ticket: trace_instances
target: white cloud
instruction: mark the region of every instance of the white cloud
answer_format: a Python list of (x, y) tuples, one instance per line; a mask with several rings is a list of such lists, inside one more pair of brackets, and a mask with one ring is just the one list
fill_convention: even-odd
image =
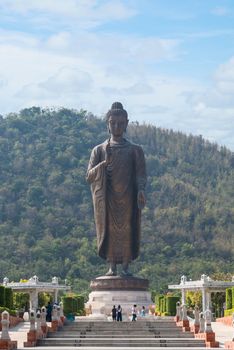
[[(181, 51), (182, 41), (168, 37), (161, 38), (156, 36), (141, 36), (90, 30), (95, 27), (108, 21), (125, 20), (137, 12), (123, 1), (56, 0), (56, 7), (51, 0), (1, 0), (0, 5), (3, 15), (16, 12), (21, 14), (22, 21), (37, 23), (39, 27), (49, 25), (51, 34), (39, 31), (39, 35), (31, 35), (14, 31), (0, 31), (0, 114), (10, 112), (34, 105), (47, 106), (62, 106), (70, 108), (82, 108), (99, 115), (105, 114), (114, 100), (121, 100), (129, 113), (130, 120), (150, 122), (162, 127), (195, 134), (201, 134), (211, 140), (215, 140), (222, 144), (226, 143), (234, 149), (233, 130), (234, 101), (232, 97), (234, 92), (234, 58), (220, 66), (215, 73), (212, 81), (207, 86), (192, 79), (183, 79), (179, 75), (174, 77), (159, 73), (161, 63), (173, 61), (173, 65), (183, 55)], [(200, 35), (214, 35), (214, 32), (204, 32)], [(215, 35), (220, 35), (219, 30)]]
[(222, 111), (222, 115), (226, 111), (227, 114), (230, 109), (234, 108), (234, 101), (233, 97), (234, 91), (234, 57), (228, 61), (224, 64), (220, 65), (214, 74), (213, 84), (210, 88), (197, 95), (195, 94), (191, 96), (191, 100), (193, 101), (194, 105), (203, 105), (203, 109), (207, 108), (216, 109)]
[(3, 88), (7, 86), (8, 82), (4, 77), (0, 75), (0, 88)]
[(71, 37), (70, 33), (66, 32), (59, 32), (61, 33), (56, 33), (56, 34), (49, 37), (46, 44), (50, 49), (57, 49), (62, 50), (60, 49), (65, 49), (71, 46)]
[[(0, 50), (0, 64), (3, 78), (10, 82), (11, 94), (12, 96), (24, 86), (28, 86), (46, 81), (64, 67), (72, 67), (77, 70), (89, 74), (96, 83), (96, 87), (116, 86), (122, 89), (132, 89), (133, 85), (135, 90), (148, 91), (150, 88), (144, 80), (144, 66), (141, 64), (148, 62), (154, 62), (169, 58), (175, 55), (176, 43), (170, 40), (166, 41), (155, 38), (148, 39), (115, 35), (97, 35), (89, 33), (84, 33), (78, 38), (67, 32), (63, 32), (53, 35), (45, 40), (39, 39), (17, 32), (8, 32), (6, 31), (1, 33)], [(145, 51), (151, 54), (141, 54)], [(71, 85), (73, 81), (70, 77)], [(142, 85), (140, 88), (139, 81)]]
[(76, 26), (76, 28), (91, 28), (110, 21), (128, 19), (136, 14), (136, 10), (132, 8), (123, 1), (119, 0), (109, 0), (105, 1), (89, 0), (32, 0), (1, 0), (0, 7), (3, 16), (5, 15), (10, 16), (16, 14), (23, 16), (24, 20), (30, 22), (35, 22), (43, 26), (47, 27), (49, 23), (53, 23), (56, 27), (62, 24), (66, 24), (66, 26)]
[(13, 31), (9, 31), (0, 29), (0, 45), (7, 45), (23, 47), (37, 47), (40, 43), (39, 39), (36, 38), (31, 35), (21, 32)]
[(221, 64), (217, 71), (215, 75), (215, 77), (217, 80), (234, 81), (234, 57), (231, 57), (229, 61), (224, 63), (225, 64)]
[(234, 126), (234, 102), (233, 98), (234, 88), (234, 58), (231, 58), (229, 61), (219, 66), (214, 75), (213, 83), (208, 87), (201, 89), (201, 91), (197, 93), (193, 92), (187, 95), (187, 105), (191, 107), (190, 116), (190, 124), (196, 134), (201, 134), (212, 141), (216, 141), (221, 145), (227, 144), (234, 150), (234, 140), (233, 136)]
[(130, 95), (134, 95), (134, 96), (138, 95), (142, 95), (149, 94), (153, 93), (154, 89), (150, 85), (145, 82), (139, 82), (127, 87), (119, 88), (111, 87), (113, 88), (107, 87), (103, 87), (102, 89), (104, 93), (110, 94), (116, 94), (120, 96)]
[(229, 12), (229, 11), (226, 7), (222, 6), (218, 6), (214, 8), (211, 11), (211, 13), (217, 16), (226, 16)]
[(91, 93), (92, 83), (92, 79), (88, 73), (81, 71), (76, 68), (67, 67), (63, 67), (52, 76), (50, 76), (47, 80), (37, 83), (27, 85), (22, 87), (20, 91), (16, 93), (15, 97), (19, 98), (23, 98), (27, 100), (28, 96), (30, 96), (43, 101), (44, 98), (48, 99), (49, 98), (55, 99), (57, 101), (64, 97), (74, 95), (74, 98), (83, 93)]
[(76, 68), (67, 67), (63, 67), (53, 76), (50, 77), (45, 81), (39, 84), (40, 87), (48, 91), (52, 91), (57, 94), (61, 94), (65, 93), (67, 94), (79, 92), (85, 92), (90, 91), (92, 84), (92, 79), (90, 75), (86, 72), (81, 71)]

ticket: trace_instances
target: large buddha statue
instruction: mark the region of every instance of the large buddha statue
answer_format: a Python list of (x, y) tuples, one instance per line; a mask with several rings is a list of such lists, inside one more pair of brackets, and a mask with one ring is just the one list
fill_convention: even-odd
[(122, 274), (126, 276), (131, 275), (128, 269), (129, 263), (139, 255), (140, 235), (141, 211), (145, 204), (145, 191), (146, 179), (145, 160), (143, 151), (141, 147), (126, 140), (123, 136), (128, 124), (128, 115), (120, 102), (115, 102), (107, 113), (106, 118), (110, 135), (109, 139), (98, 145), (92, 151), (87, 172), (87, 179), (91, 185), (95, 218), (97, 238), (98, 254), (109, 263), (109, 269), (106, 275), (113, 276), (117, 274), (117, 264), (122, 264)]

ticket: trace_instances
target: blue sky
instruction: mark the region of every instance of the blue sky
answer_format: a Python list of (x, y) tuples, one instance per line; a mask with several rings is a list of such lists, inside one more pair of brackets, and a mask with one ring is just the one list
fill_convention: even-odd
[(135, 121), (151, 123), (161, 127), (177, 130), (198, 135), (234, 150), (234, 0), (82, 0), (0, 0), (0, 114), (4, 115), (34, 105), (54, 107), (82, 108), (100, 116), (108, 110), (112, 102), (117, 100), (121, 101), (129, 112), (130, 121)]

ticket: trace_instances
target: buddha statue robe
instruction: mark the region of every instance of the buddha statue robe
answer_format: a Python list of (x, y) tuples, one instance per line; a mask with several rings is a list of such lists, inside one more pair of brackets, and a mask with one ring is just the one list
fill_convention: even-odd
[[(123, 138), (119, 143), (108, 141), (96, 146), (92, 151), (87, 172), (87, 179), (91, 186), (94, 209), (94, 214), (96, 226), (98, 252), (99, 256), (111, 263), (119, 264), (131, 262), (132, 260), (136, 259), (139, 254), (140, 232), (141, 211), (138, 207), (137, 202), (137, 196), (138, 192), (145, 189), (146, 181), (145, 159), (143, 151), (140, 146), (133, 144)], [(105, 164), (106, 154), (106, 148), (108, 142), (111, 155), (111, 160), (107, 165)]]

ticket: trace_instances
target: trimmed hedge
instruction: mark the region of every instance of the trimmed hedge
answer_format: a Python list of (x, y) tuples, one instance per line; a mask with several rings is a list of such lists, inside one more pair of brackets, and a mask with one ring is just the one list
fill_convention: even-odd
[(73, 306), (74, 301), (73, 297), (62, 297), (63, 306), (63, 310), (66, 317), (69, 314), (74, 312), (74, 304)]
[(160, 299), (163, 298), (163, 295), (159, 294), (155, 296), (155, 310), (156, 312), (160, 312)]
[(226, 310), (224, 310), (224, 316), (232, 316), (234, 312), (234, 308)]
[(5, 305), (5, 287), (4, 286), (0, 286), (0, 308), (1, 306), (4, 307)]
[(167, 296), (166, 299), (166, 312), (171, 316), (175, 316), (176, 314), (176, 304), (179, 300), (180, 302), (180, 297), (172, 296)]
[(13, 309), (13, 293), (12, 289), (4, 286), (0, 286), (0, 313), (4, 311), (5, 310), (9, 312), (11, 316), (12, 315), (15, 315), (16, 311), (14, 310)]
[(227, 288), (226, 291), (226, 310), (224, 310), (224, 316), (231, 316), (234, 312), (234, 287), (230, 288)]
[(13, 309), (13, 292), (11, 288), (9, 288), (5, 287), (5, 306), (10, 309)]
[(64, 312), (65, 316), (68, 316), (70, 314), (76, 315), (80, 315), (84, 314), (84, 297), (80, 295), (73, 295), (71, 296), (66, 296), (62, 297), (63, 307)]
[(180, 297), (168, 295), (156, 295), (155, 300), (155, 310), (156, 312), (166, 316), (175, 316), (176, 314), (176, 304), (179, 300), (180, 302)]
[(226, 291), (226, 309), (232, 309), (232, 288), (227, 288)]

